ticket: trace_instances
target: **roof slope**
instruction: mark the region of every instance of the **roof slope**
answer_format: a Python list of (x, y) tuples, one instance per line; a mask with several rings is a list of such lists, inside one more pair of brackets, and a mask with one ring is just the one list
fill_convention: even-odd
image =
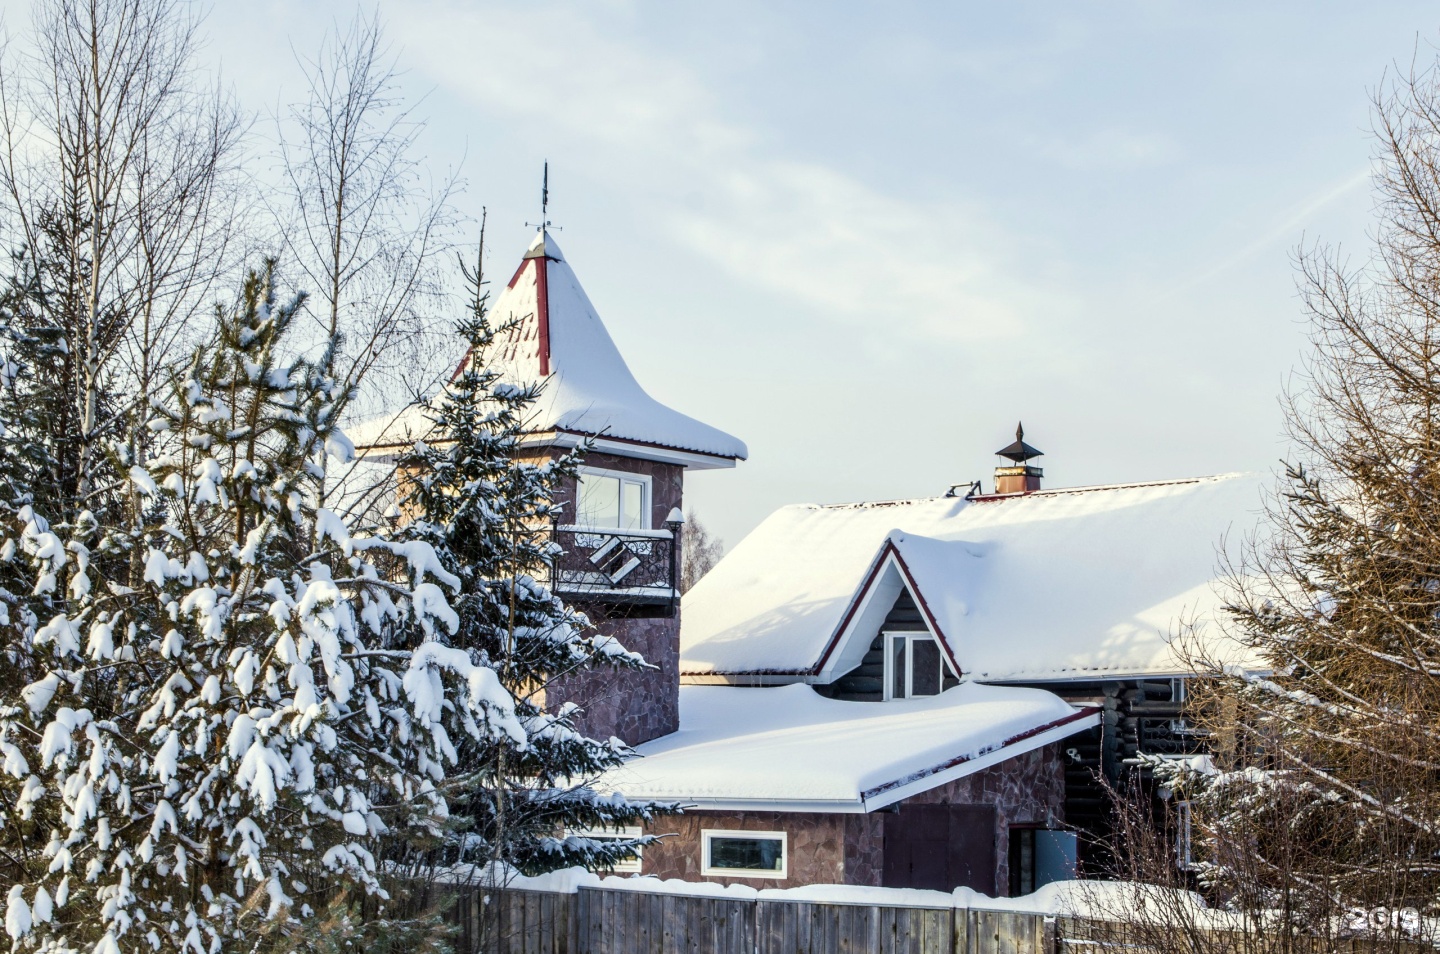
[(602, 777), (597, 787), (617, 790), (632, 798), (672, 799), (710, 809), (768, 808), (773, 810), (857, 812), (879, 808), (1078, 732), (1096, 723), (1094, 710), (1075, 709), (1050, 692), (969, 684), (929, 698), (879, 703), (827, 700), (805, 684), (766, 689), (683, 685), (680, 690), (680, 727), (677, 732), (638, 747), (641, 757)]
[(1218, 547), (1227, 533), (1251, 530), (1261, 503), (1259, 478), (1249, 475), (975, 498), (946, 498), (826, 507), (799, 504), (776, 511), (683, 597), (680, 668), (687, 674), (788, 673), (818, 675), (866, 587), (893, 551), (923, 607), (969, 681), (1026, 681), (1096, 675), (1184, 673), (1171, 637), (1190, 623), (1210, 648), (1232, 661), (1244, 661), (1211, 623), (1220, 599), (1214, 587)]
[[(515, 274), (489, 313), (495, 327), (510, 326), (497, 342), (493, 359), (504, 379), (521, 385), (545, 379), (545, 386), (533, 409), (529, 430), (599, 436), (729, 459), (746, 459), (748, 452), (743, 441), (657, 402), (637, 382), (552, 236), (542, 232), (536, 236)], [(351, 428), (348, 435), (358, 447), (407, 446), (430, 429), (424, 408), (411, 408)]]

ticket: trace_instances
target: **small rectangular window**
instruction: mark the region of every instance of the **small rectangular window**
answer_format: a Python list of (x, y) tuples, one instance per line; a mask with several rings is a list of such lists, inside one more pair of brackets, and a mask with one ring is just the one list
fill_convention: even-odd
[(619, 526), (624, 529), (641, 529), (641, 519), (644, 506), (644, 486), (636, 481), (622, 481), (622, 492), (621, 521)]
[[(643, 831), (637, 826), (614, 829), (590, 829), (567, 831), (567, 835), (581, 837), (597, 841), (617, 841), (639, 838)], [(641, 853), (643, 849), (636, 847), (634, 857), (618, 862), (606, 870), (618, 873), (640, 873), (642, 868)]]
[(785, 832), (762, 831), (733, 831), (705, 830), (702, 836), (702, 875), (710, 877), (748, 877), (784, 879), (787, 874), (787, 836)]

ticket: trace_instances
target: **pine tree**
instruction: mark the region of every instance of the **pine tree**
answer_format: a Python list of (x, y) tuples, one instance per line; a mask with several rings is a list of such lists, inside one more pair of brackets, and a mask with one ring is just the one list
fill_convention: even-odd
[(676, 807), (597, 794), (588, 784), (633, 754), (620, 740), (597, 741), (583, 737), (572, 727), (573, 706), (547, 712), (543, 690), (553, 677), (596, 666), (639, 669), (647, 663), (612, 639), (594, 632), (587, 618), (562, 602), (545, 584), (554, 554), (555, 493), (562, 479), (574, 477), (582, 451), (555, 456), (528, 457), (522, 444), (528, 412), (541, 387), (507, 383), (485, 362), (499, 331), (488, 323), (478, 268), (467, 273), (473, 294), (470, 315), (457, 328), (471, 348), (460, 372), (433, 407), (431, 436), (398, 462), (404, 486), (403, 507), (409, 522), (396, 538), (427, 543), (460, 585), (452, 602), (461, 620), (458, 630), (441, 637), (492, 665), (514, 701), (521, 732), (465, 741), (459, 761), (466, 771), (449, 790), (455, 811), (466, 817), (458, 860), (513, 868), (529, 875), (576, 865), (603, 870), (630, 856), (653, 837), (594, 839), (575, 833), (592, 829), (614, 829), (674, 811)]
[[(131, 527), (78, 518), (62, 540), (26, 505), (6, 513), (0, 556), (12, 555), (32, 585), (7, 630), (11, 656), (33, 672), (0, 712), (0, 750), (7, 787), (0, 846), (6, 860), (6, 928), (12, 937), (42, 949), (217, 951), (253, 945), (252, 928), (305, 915), (349, 886), (383, 900), (386, 840), (438, 839), (447, 831), (446, 776), (457, 764), (459, 746), (526, 738), (515, 705), (482, 655), (448, 643), (461, 621), (449, 601), (462, 587), (424, 540), (364, 536), (316, 504), (328, 460), (347, 460), (352, 450), (336, 423), (347, 397), (331, 375), (334, 346), (314, 362), (287, 358), (283, 344), (302, 302), (276, 306), (270, 267), (248, 278), (236, 307), (219, 316), (215, 343), (198, 351), (146, 425), (159, 455), (129, 465), (128, 482), (145, 502)], [(106, 575), (115, 566), (135, 569), (139, 579)]]

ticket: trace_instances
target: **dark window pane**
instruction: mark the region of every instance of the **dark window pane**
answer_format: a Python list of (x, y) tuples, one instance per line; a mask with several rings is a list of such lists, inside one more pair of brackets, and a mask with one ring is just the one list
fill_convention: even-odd
[(937, 642), (929, 639), (912, 640), (913, 661), (912, 659), (912, 696), (932, 696), (940, 693), (941, 654)]
[(907, 641), (903, 638), (897, 638), (892, 641), (891, 672), (892, 698), (903, 698), (907, 697), (906, 686), (906, 656), (905, 649)]
[(783, 868), (783, 842), (774, 838), (747, 838), (717, 837), (710, 839), (710, 867), (718, 869), (736, 869), (780, 872)]

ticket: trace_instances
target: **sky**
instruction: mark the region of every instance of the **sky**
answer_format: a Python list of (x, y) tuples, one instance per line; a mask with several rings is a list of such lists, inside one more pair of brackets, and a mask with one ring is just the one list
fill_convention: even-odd
[[(1324, 241), (1363, 263), (1372, 208), (1370, 103), (1387, 70), (1435, 60), (1440, 11), (1425, 3), (885, 2), (757, 0), (390, 0), (380, 6), (408, 94), (429, 124), (418, 144), (435, 176), (461, 175), (460, 211), (475, 218), (487, 207), (492, 272), (510, 273), (537, 220), (541, 162), (549, 161), (556, 236), (638, 379), (659, 400), (745, 439), (751, 455), (735, 469), (690, 474), (686, 500), (731, 547), (771, 511), (788, 503), (919, 497), (989, 475), (1020, 419), (1052, 487), (1271, 470), (1287, 452), (1277, 397), (1304, 356), (1305, 330), (1295, 287), (1296, 248)], [(340, 0), (220, 0), (207, 15), (205, 57), (253, 110), (273, 109), (300, 96), (296, 63), (358, 8)], [(25, 3), (2, 3), (7, 23), (23, 25)]]

